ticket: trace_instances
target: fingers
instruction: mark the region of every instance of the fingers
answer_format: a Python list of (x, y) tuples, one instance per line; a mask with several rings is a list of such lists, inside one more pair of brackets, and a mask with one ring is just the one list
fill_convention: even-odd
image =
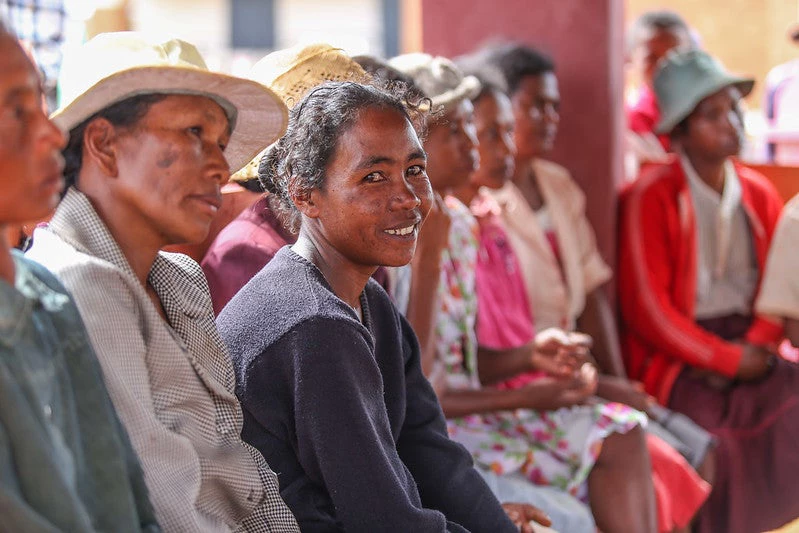
[(592, 348), (593, 344), (593, 338), (589, 335), (585, 333), (579, 332), (569, 332), (568, 337), (569, 341), (574, 345), (583, 347), (588, 349)]
[(536, 334), (535, 339), (535, 345), (538, 350), (544, 352), (555, 352), (561, 347), (572, 345), (567, 333), (559, 328), (548, 328)]
[(526, 517), (528, 521), (533, 521), (544, 526), (548, 527), (552, 525), (551, 519), (544, 511), (533, 506), (528, 506), (529, 510)]
[(501, 505), (508, 516), (515, 525), (523, 532), (534, 532), (533, 521), (547, 527), (551, 525), (551, 521), (547, 514), (541, 510), (529, 504), (513, 503), (506, 503)]

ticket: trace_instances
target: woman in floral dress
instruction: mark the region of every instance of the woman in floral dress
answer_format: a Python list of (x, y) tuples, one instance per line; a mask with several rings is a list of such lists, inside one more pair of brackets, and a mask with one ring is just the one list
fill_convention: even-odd
[[(433, 376), (451, 436), (470, 450), (478, 465), (504, 477), (553, 486), (589, 501), (597, 524), (602, 531), (656, 531), (655, 507), (648, 452), (641, 427), (645, 422), (645, 415), (621, 404), (604, 404), (591, 400), (596, 388), (596, 368), (584, 362), (577, 349), (563, 349), (565, 333), (549, 331), (513, 350), (491, 350), (477, 345), (478, 309), (476, 286), (478, 280), (479, 226), (466, 204), (450, 193), (462, 191), (478, 164), (471, 98), (479, 91), (479, 81), (470, 85), (452, 65), (426, 65), (416, 57), (400, 57), (391, 63), (413, 77), (417, 85), (439, 106), (437, 119), (430, 124), (425, 146), (428, 156), (428, 174), (434, 189), (444, 196), (450, 221), (448, 246), (442, 254), (435, 327), (436, 361), (444, 369), (442, 380)], [(517, 389), (509, 390), (481, 386), (530, 370), (545, 370), (537, 380)], [(483, 360), (493, 358), (497, 364), (489, 365), (489, 374), (482, 372)], [(516, 305), (514, 300), (503, 300), (501, 305)], [(524, 297), (526, 292), (520, 288), (517, 296)], [(478, 375), (478, 351), (482, 366)]]

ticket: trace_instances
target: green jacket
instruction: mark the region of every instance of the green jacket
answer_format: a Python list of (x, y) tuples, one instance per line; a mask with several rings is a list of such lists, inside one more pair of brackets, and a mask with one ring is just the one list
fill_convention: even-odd
[(17, 271), (15, 288), (0, 280), (0, 531), (29, 532), (159, 532), (137, 459), (108, 397), (98, 363), (77, 309), (65, 289), (45, 268), (13, 252)]

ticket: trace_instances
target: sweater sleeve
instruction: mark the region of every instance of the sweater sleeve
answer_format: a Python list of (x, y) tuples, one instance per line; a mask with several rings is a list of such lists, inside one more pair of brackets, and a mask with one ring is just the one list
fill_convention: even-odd
[(732, 378), (736, 374), (742, 355), (742, 347), (725, 341), (700, 327), (688, 316), (675, 306), (670, 295), (670, 288), (675, 272), (673, 248), (670, 242), (671, 234), (666, 201), (651, 188), (645, 188), (638, 183), (626, 192), (622, 201), (619, 252), (619, 282), (621, 311), (628, 327), (644, 340), (659, 350), (692, 366), (711, 370)]
[[(442, 532), (447, 528), (445, 516), (439, 512), (423, 508), (412, 477), (397, 453), (384, 401), (382, 377), (376, 363), (370, 338), (354, 324), (340, 319), (317, 316), (299, 323), (269, 347), (246, 368), (244, 379), (246, 391), (265, 390), (258, 383), (267, 383), (277, 375), (283, 375), (291, 384), (290, 393), (296, 437), (295, 447), (298, 460), (308, 478), (326, 489), (335, 508), (336, 519), (346, 531)], [(256, 419), (264, 419), (265, 415), (249, 410)], [(276, 361), (285, 368), (274, 368), (269, 360)]]
[(406, 356), (405, 368), (407, 397), (406, 416), (397, 445), (400, 455), (414, 477), (425, 505), (440, 510), (451, 520), (471, 531), (517, 532), (518, 528), (511, 522), (495, 497), (473, 466), (472, 458), (466, 449), (449, 439), (442, 411), (432, 387), (421, 371), (419, 346), (411, 327), (404, 317), (400, 317), (403, 331), (403, 349)]

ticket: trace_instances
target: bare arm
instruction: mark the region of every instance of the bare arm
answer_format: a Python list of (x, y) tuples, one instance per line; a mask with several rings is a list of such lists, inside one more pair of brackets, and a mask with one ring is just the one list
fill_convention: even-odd
[(454, 418), (462, 416), (523, 408), (545, 411), (553, 410), (581, 403), (596, 392), (597, 381), (596, 368), (586, 363), (571, 379), (562, 379), (550, 377), (542, 377), (523, 387), (509, 390), (488, 388), (476, 390), (447, 390), (438, 397), (446, 418)]
[(434, 337), (433, 333), (438, 302), (438, 287), (440, 279), (442, 253), (448, 243), (450, 220), (449, 215), (441, 197), (436, 193), (434, 204), (421, 228), (416, 251), (411, 263), (411, 285), (406, 316), (416, 334), (420, 345), (422, 370), (427, 377), (431, 373), (435, 356)]
[(578, 330), (587, 334), (593, 338), (592, 354), (596, 360), (601, 373), (626, 379), (626, 373), (622, 357), (615, 317), (607, 297), (602, 288), (599, 287), (587, 295), (585, 309), (577, 321)]
[(532, 342), (522, 346), (506, 350), (497, 350), (481, 346), (478, 349), (478, 369), (480, 381), (484, 385), (491, 385), (519, 374), (534, 370), (533, 361), (534, 344)]

